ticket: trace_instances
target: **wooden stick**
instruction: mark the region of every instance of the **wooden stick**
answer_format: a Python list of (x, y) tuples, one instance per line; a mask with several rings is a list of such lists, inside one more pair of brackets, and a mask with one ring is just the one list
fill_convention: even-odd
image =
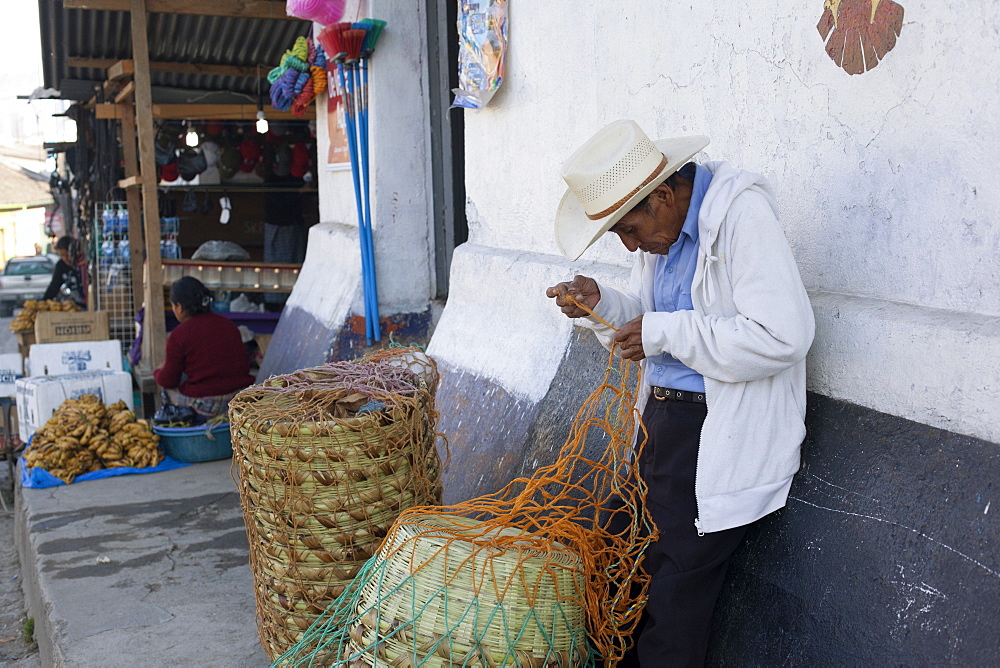
[[(286, 15), (285, 2), (274, 2), (267, 0), (147, 0), (145, 11), (156, 13), (189, 14), (197, 15), (301, 21), (302, 19)], [(134, 11), (134, 5), (130, 4), (130, 0), (62, 0), (63, 7), (67, 9), (81, 9), (111, 11)]]
[[(210, 120), (244, 120), (251, 121), (256, 119), (257, 107), (251, 104), (154, 104), (151, 110), (153, 119)], [(120, 119), (122, 115), (121, 105), (109, 103), (94, 103), (93, 108), (98, 120), (111, 120)], [(268, 108), (265, 114), (269, 120), (308, 120), (312, 115), (296, 116), (290, 111), (284, 112)]]
[(140, 174), (142, 178), (142, 197), (147, 271), (144, 286), (143, 361), (153, 371), (164, 362), (166, 333), (163, 302), (158, 203), (154, 131), (147, 28), (146, 0), (129, 0), (133, 57), (135, 66), (135, 105), (137, 120)]
[[(133, 314), (137, 312), (143, 297), (143, 233), (141, 203), (141, 196), (139, 188), (126, 188), (127, 207), (129, 214), (129, 238), (132, 302)], [(122, 120), (120, 126), (124, 168), (126, 178), (136, 178), (141, 182), (136, 141), (136, 132), (134, 106), (130, 105), (123, 105)]]
[[(162, 72), (226, 76), (254, 78), (261, 72), (267, 73), (274, 65), (236, 65), (157, 61), (150, 61), (149, 71)], [(130, 60), (123, 60), (69, 56), (66, 62), (67, 66), (73, 68), (96, 69), (103, 69), (107, 70), (108, 79), (113, 80), (132, 76), (134, 72), (134, 62)]]

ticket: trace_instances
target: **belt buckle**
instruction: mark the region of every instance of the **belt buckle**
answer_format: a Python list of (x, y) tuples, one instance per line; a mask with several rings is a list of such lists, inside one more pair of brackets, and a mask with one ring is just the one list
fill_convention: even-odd
[(653, 386), (653, 395), (656, 400), (663, 402), (668, 401), (670, 398), (669, 390), (658, 386)]

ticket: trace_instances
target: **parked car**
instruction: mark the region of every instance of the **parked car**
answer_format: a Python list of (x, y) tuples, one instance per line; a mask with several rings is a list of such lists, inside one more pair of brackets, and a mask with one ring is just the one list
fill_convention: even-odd
[(23, 304), (25, 300), (42, 298), (52, 279), (56, 262), (49, 256), (12, 257), (7, 263), (2, 275), (0, 275), (0, 317), (10, 317), (15, 307)]

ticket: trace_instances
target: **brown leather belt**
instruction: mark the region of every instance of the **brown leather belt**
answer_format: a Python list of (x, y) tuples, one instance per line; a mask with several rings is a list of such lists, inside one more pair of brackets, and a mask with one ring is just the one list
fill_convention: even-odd
[(676, 401), (706, 404), (705, 394), (655, 386), (652, 386), (652, 394), (655, 399), (659, 401)]

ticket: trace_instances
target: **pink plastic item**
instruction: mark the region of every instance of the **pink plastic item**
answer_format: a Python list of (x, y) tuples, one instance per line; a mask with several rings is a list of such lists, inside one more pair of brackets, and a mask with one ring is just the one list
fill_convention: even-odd
[(326, 0), (324, 9), (318, 14), (314, 20), (323, 25), (329, 25), (337, 22), (341, 20), (344, 14), (346, 6), (346, 0)]
[(346, 5), (346, 0), (288, 0), (286, 4), (286, 13), (290, 16), (315, 21), (323, 25), (327, 25), (337, 22), (342, 18)]

